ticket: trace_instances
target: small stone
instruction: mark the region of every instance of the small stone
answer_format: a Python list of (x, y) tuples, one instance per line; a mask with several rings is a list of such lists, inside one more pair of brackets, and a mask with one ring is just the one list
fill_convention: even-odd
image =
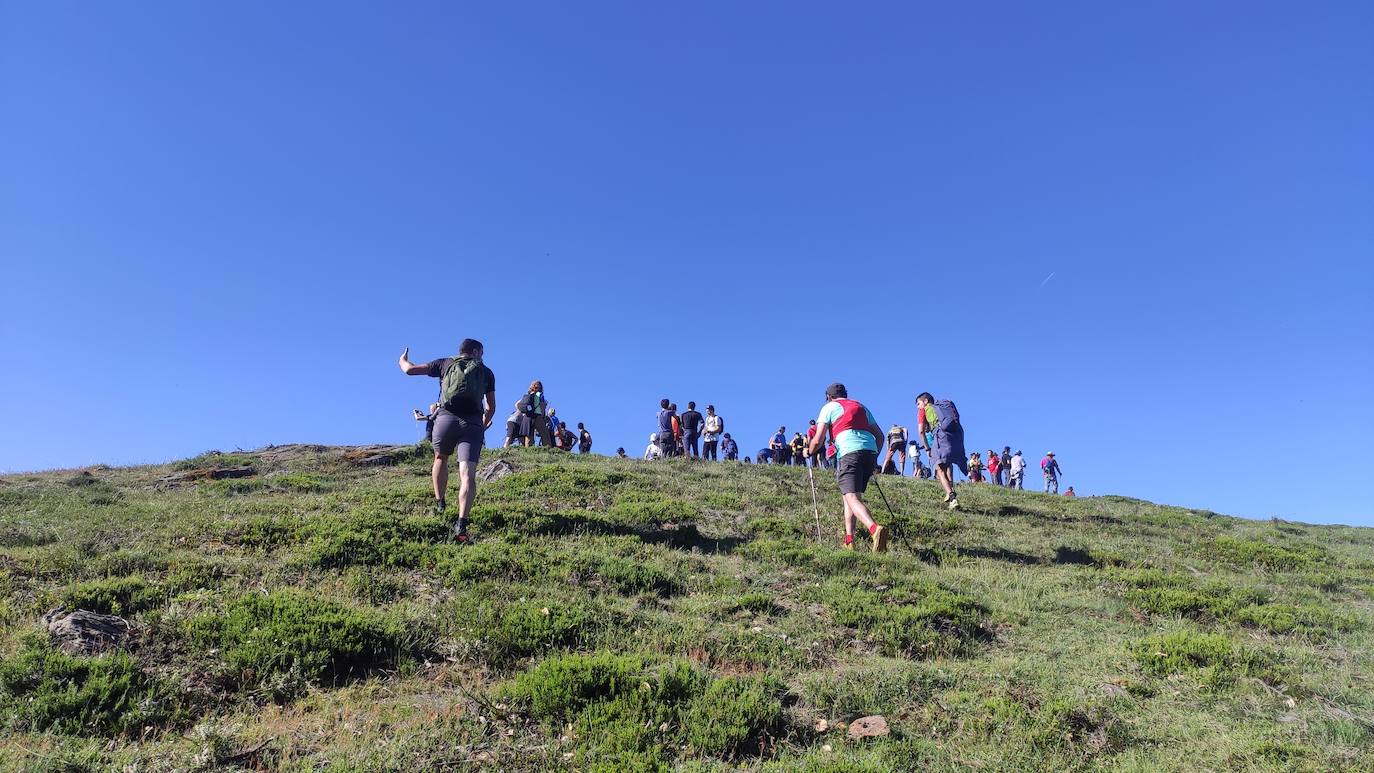
[(814, 728), (816, 732), (827, 732), (831, 727), (826, 719), (820, 719), (815, 723)]
[(848, 737), (852, 740), (867, 737), (887, 736), (890, 731), (885, 717), (881, 715), (873, 715), (858, 719), (849, 724)]
[(822, 748), (822, 751), (827, 753), (833, 751), (833, 747), (829, 744), (825, 744)]

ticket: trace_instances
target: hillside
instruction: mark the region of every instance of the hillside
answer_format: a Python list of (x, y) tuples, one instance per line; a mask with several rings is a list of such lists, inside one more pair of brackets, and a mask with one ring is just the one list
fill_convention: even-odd
[[(934, 483), (883, 478), (895, 519), (870, 489), (875, 515), (896, 527), (891, 554), (840, 551), (839, 498), (830, 475), (818, 475), (825, 533), (819, 545), (804, 469), (583, 458), (533, 448), (488, 452), (483, 461), (508, 459), (517, 472), (481, 488), (470, 546), (450, 544), (447, 523), (428, 516), (428, 452), (422, 447), (355, 449), (289, 446), (249, 453), (209, 454), (172, 465), (4, 476), (0, 490), (0, 768), (15, 770), (283, 769), (288, 770), (811, 770), (1373, 770), (1374, 759), (1374, 530), (1250, 521), (1116, 497), (1070, 499), (977, 486), (962, 486), (960, 513), (945, 512)], [(54, 607), (118, 615), (132, 623), (127, 639), (95, 657), (64, 654), (44, 634), (39, 618)], [(849, 723), (868, 714), (885, 716), (888, 734), (851, 740)]]

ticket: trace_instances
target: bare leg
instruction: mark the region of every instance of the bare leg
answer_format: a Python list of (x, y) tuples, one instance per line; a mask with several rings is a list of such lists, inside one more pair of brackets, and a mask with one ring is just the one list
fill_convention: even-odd
[(458, 519), (464, 521), (468, 521), (477, 490), (476, 469), (476, 463), (461, 461), (459, 465), (460, 482)]
[(853, 522), (856, 517), (866, 529), (871, 529), (876, 524), (869, 510), (859, 494), (844, 494), (843, 499), (845, 504), (846, 522), (846, 534), (853, 535)]
[(947, 498), (953, 494), (952, 474), (952, 466), (947, 464), (937, 464), (935, 467), (935, 476), (945, 492)]
[(449, 469), (448, 468), (448, 456), (444, 456), (436, 453), (434, 459), (432, 470), (432, 476), (433, 490), (436, 500), (444, 500), (447, 486)]

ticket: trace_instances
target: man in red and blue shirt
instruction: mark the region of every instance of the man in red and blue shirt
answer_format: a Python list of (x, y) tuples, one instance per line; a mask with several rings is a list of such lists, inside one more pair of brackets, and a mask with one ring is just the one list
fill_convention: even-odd
[(867, 528), (872, 538), (873, 552), (886, 552), (888, 538), (887, 530), (875, 521), (862, 496), (877, 466), (877, 457), (883, 442), (883, 435), (872, 413), (859, 402), (848, 399), (846, 386), (835, 382), (826, 389), (826, 402), (817, 418), (817, 431), (808, 444), (806, 454), (813, 457), (821, 451), (828, 433), (836, 447), (838, 458), (836, 478), (844, 503), (845, 549), (853, 550), (854, 522), (856, 518)]

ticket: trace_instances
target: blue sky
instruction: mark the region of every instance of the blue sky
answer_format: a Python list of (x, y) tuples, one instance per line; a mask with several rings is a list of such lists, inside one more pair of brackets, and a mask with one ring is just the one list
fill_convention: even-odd
[(569, 3), (472, 4), (7, 2), (0, 6), (0, 393), (0, 470), (161, 461), (205, 451), (291, 442), (355, 443), (415, 440), (409, 409), (432, 400), (438, 382), (400, 375), (396, 355), (445, 356), (466, 336), (482, 339), (499, 382), (502, 418), (531, 378), (541, 377), (561, 414), (590, 426), (600, 452), (643, 450), (659, 397), (714, 403), (750, 455), (780, 423), (798, 428), (819, 409), (825, 384), (840, 379), (886, 423), (913, 420), (912, 397), (924, 389), (958, 402), (973, 446), (1058, 451), (1068, 485), (1241, 515), (1374, 525), (1368, 494), (1374, 323), (1374, 7), (1366, 3), (1049, 4)]

